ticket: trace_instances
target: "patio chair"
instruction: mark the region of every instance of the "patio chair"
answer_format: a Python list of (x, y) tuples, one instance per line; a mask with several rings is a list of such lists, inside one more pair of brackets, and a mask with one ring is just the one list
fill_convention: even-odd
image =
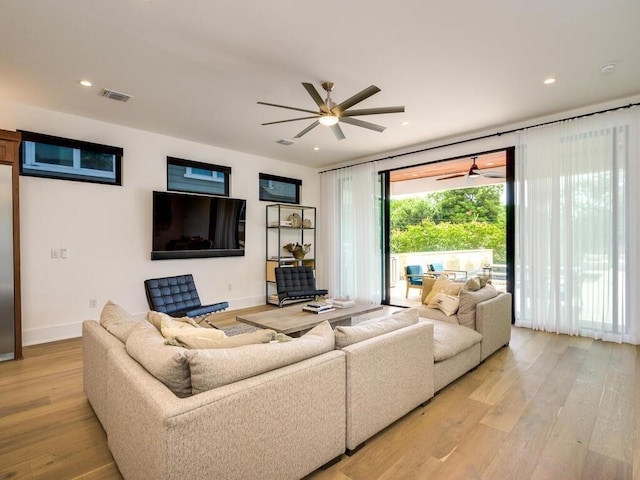
[(422, 289), (423, 283), (423, 277), (422, 279), (424, 273), (422, 267), (419, 265), (407, 265), (405, 268), (406, 292), (406, 298), (408, 298), (409, 288), (417, 288)]

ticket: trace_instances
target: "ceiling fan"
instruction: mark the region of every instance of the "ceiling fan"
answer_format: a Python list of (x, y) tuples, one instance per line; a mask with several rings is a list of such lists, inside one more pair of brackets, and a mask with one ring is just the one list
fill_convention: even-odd
[(380, 132), (384, 131), (386, 127), (354, 118), (356, 116), (404, 112), (404, 106), (397, 106), (350, 110), (350, 108), (380, 91), (378, 87), (371, 85), (337, 105), (330, 97), (335, 83), (326, 81), (321, 84), (327, 96), (324, 101), (315, 87), (310, 83), (301, 83), (318, 107), (317, 111), (258, 101), (258, 104), (305, 112), (313, 115), (285, 120), (264, 123), (261, 125), (270, 125), (303, 120), (314, 119), (314, 122), (297, 134), (294, 138), (300, 138), (320, 124), (330, 127), (338, 140), (343, 140), (345, 136), (338, 123), (344, 123)]
[(477, 156), (475, 157), (471, 157), (472, 161), (472, 164), (468, 172), (451, 175), (435, 179), (436, 181), (445, 180), (456, 178), (465, 177), (470, 180), (476, 177), (495, 178), (505, 178), (506, 176), (504, 173), (496, 171), (483, 171), (479, 169), (476, 163)]

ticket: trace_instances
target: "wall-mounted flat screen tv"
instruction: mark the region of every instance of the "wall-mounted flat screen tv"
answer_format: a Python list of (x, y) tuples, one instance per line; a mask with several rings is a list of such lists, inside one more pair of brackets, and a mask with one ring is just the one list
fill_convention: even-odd
[(244, 256), (245, 246), (245, 220), (246, 200), (202, 195), (193, 195), (153, 191), (153, 245), (151, 255), (151, 260), (236, 256)]

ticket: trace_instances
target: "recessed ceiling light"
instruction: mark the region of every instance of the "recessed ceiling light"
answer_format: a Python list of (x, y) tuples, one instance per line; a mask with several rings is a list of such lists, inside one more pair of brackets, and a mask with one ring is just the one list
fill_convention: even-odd
[(318, 146), (314, 146), (313, 149), (315, 151), (319, 151), (320, 149), (320, 147)]
[(405, 126), (409, 125), (409, 121), (404, 121), (400, 123), (401, 126)]
[(550, 78), (546, 78), (543, 83), (546, 85), (550, 85), (556, 82), (556, 78), (554, 77), (548, 77)]
[(82, 79), (78, 81), (79, 84), (85, 87), (90, 87), (92, 86), (92, 82), (88, 80), (84, 79)]
[(606, 74), (610, 73), (614, 71), (616, 67), (616, 64), (612, 63), (608, 64), (607, 64), (600, 67), (600, 70), (602, 74)]

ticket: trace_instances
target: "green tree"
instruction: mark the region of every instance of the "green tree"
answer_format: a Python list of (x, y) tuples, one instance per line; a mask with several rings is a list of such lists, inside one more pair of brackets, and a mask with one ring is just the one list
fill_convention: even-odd
[(390, 220), (394, 229), (405, 230), (411, 225), (418, 225), (425, 219), (433, 218), (434, 212), (434, 206), (433, 199), (422, 197), (413, 197), (404, 199), (391, 200), (390, 209)]
[(457, 223), (466, 223), (476, 221), (494, 223), (504, 216), (504, 207), (501, 200), (504, 185), (494, 185), (472, 188), (468, 188), (435, 192), (430, 195), (435, 206), (434, 216), (432, 217), (436, 223), (444, 222)]
[(503, 185), (493, 186), (472, 188), (431, 193), (427, 197), (396, 200), (391, 202), (391, 237), (390, 241), (391, 251), (395, 253), (477, 249), (493, 249), (495, 263), (506, 263), (506, 222), (505, 209), (501, 201)]

